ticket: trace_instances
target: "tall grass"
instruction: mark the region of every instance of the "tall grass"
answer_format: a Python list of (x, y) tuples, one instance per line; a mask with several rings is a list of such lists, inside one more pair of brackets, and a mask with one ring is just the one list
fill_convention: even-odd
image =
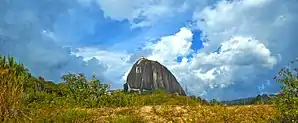
[(13, 58), (14, 57), (8, 57), (8, 59), (5, 57), (1, 57), (0, 55), (0, 121), (6, 121), (13, 118), (15, 119), (15, 120), (19, 120), (21, 119), (16, 119), (14, 118), (20, 117), (18, 116), (23, 115), (23, 113), (20, 109), (22, 108), (22, 99), (24, 94), (23, 91), (23, 86), (28, 77), (28, 73), (27, 71), (22, 64), (17, 64)]

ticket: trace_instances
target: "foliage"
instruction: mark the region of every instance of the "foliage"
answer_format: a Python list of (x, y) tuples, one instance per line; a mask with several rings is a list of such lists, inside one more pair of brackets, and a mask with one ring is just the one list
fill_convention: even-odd
[(257, 95), (256, 97), (252, 97), (244, 98), (233, 100), (225, 101), (221, 101), (220, 103), (232, 106), (233, 105), (247, 105), (262, 104), (273, 104), (273, 97), (277, 96), (273, 94), (267, 95), (269, 94), (263, 94), (261, 95)]
[(213, 106), (217, 105), (220, 105), (220, 103), (217, 99), (213, 99), (210, 101), (210, 105), (215, 105)]
[(261, 95), (259, 95), (254, 99), (252, 100), (253, 104), (264, 104), (263, 97), (262, 99)]
[(1, 57), (0, 55), (0, 121), (5, 121), (9, 119), (10, 118), (17, 117), (24, 114), (21, 112), (22, 104), (22, 99), (24, 95), (23, 91), (23, 87), (24, 83), (26, 83), (28, 79), (28, 74), (27, 69), (24, 68), (23, 64), (19, 64), (12, 58), (14, 57), (10, 57), (9, 56), (7, 60), (6, 57)]
[(83, 74), (78, 74), (70, 73), (66, 75), (63, 75), (62, 78), (67, 86), (67, 90), (66, 90), (69, 97), (73, 99), (75, 102), (80, 104), (84, 106), (91, 107), (89, 106), (93, 107), (97, 105), (96, 104), (100, 103), (100, 98), (104, 95), (107, 90), (108, 86), (104, 84), (100, 84), (102, 83), (97, 79), (95, 75), (92, 76), (92, 80), (90, 81), (89, 82)]
[(280, 112), (280, 120), (283, 122), (298, 122), (298, 73), (298, 69), (295, 63), (298, 62), (298, 58), (296, 61), (292, 61), (288, 66), (280, 70), (279, 75), (278, 74), (275, 78), (275, 80), (281, 83), (283, 85), (281, 86), (282, 92), (276, 97), (275, 104), (276, 104), (278, 109)]

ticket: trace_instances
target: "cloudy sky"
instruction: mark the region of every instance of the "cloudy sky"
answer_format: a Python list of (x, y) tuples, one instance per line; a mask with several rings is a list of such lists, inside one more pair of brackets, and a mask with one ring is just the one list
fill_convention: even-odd
[(190, 95), (195, 95), (210, 99), (214, 98), (224, 100), (253, 96), (259, 93), (273, 93), (279, 91), (279, 85), (273, 79), (278, 70), (290, 61), (298, 57), (298, 0), (292, 0), (0, 0), (0, 55), (13, 55), (19, 61), (23, 62), (35, 76), (43, 76), (49, 80), (59, 81), (62, 74), (68, 72), (80, 72), (90, 77), (95, 72), (102, 81), (112, 84), (112, 89), (122, 88), (126, 75), (132, 65), (141, 55), (149, 59), (158, 61), (170, 69), (183, 87), (187, 86)]

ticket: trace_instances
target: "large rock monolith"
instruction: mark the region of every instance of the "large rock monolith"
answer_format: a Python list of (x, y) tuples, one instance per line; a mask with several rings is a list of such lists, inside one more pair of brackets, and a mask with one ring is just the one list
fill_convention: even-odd
[(175, 93), (181, 95), (186, 95), (183, 89), (172, 73), (164, 66), (159, 63), (159, 62), (146, 59), (142, 57), (133, 65), (127, 77), (126, 82), (124, 85), (124, 91), (128, 92), (133, 90), (136, 91), (142, 91), (155, 90), (160, 88), (165, 90), (169, 93)]

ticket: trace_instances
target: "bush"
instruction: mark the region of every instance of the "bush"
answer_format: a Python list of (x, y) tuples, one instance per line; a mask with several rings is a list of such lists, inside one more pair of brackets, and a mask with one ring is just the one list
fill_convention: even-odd
[(14, 118), (23, 115), (23, 113), (21, 109), (23, 108), (22, 101), (24, 95), (23, 91), (23, 87), (24, 83), (26, 83), (28, 79), (28, 73), (27, 71), (22, 64), (18, 64), (13, 58), (14, 57), (8, 57), (8, 59), (5, 58), (7, 57), (1, 57), (0, 55), (0, 121), (6, 121), (12, 118)]
[(70, 98), (74, 100), (74, 102), (86, 107), (93, 107), (97, 105), (101, 100), (99, 99), (104, 96), (106, 91), (107, 91), (108, 86), (104, 84), (100, 84), (102, 83), (97, 79), (95, 75), (92, 76), (92, 80), (90, 81), (89, 82), (83, 74), (78, 74), (70, 73), (66, 75), (61, 76), (63, 77), (62, 78), (66, 84), (67, 90), (66, 88), (67, 93), (68, 91), (67, 96)]
[(210, 101), (210, 105), (216, 106), (221, 104), (220, 103), (217, 99), (213, 99)]
[(261, 95), (258, 95), (257, 97), (252, 100), (252, 104), (264, 104), (264, 102)]
[(281, 94), (278, 95), (275, 100), (275, 103), (280, 113), (280, 115), (279, 119), (283, 122), (298, 122), (298, 73), (297, 75), (298, 71), (297, 65), (295, 68), (295, 64), (298, 60), (298, 58), (296, 61), (292, 61), (287, 67), (280, 70), (279, 75), (277, 75), (274, 79), (282, 84), (281, 88), (282, 90)]

